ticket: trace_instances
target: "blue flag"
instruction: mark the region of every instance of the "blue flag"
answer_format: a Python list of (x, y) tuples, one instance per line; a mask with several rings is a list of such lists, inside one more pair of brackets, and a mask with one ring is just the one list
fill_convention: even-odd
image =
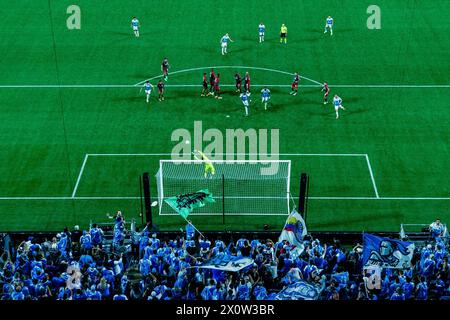
[(408, 268), (411, 266), (411, 261), (415, 247), (413, 243), (409, 242), (375, 236), (370, 234), (364, 233), (363, 236), (363, 263), (364, 267), (375, 266), (382, 268), (395, 268), (399, 269)]
[(200, 265), (194, 267), (201, 268), (219, 270), (231, 272), (237, 272), (245, 268), (247, 268), (253, 265), (254, 261), (253, 259), (246, 257), (240, 257), (228, 255), (224, 255), (221, 257), (216, 257), (211, 259), (204, 262)]
[(292, 284), (285, 288), (277, 294), (275, 295), (274, 300), (318, 300), (321, 291), (317, 287), (302, 280), (301, 280)]

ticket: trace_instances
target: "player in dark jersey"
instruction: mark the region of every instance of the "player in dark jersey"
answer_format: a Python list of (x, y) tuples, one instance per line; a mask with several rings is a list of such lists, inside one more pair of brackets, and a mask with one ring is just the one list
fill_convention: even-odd
[(300, 75), (299, 77), (298, 73), (295, 73), (292, 85), (291, 86), (291, 90), (292, 90), (290, 94), (296, 96), (298, 92), (298, 87), (300, 79)]
[(168, 79), (168, 74), (169, 66), (168, 59), (166, 58), (164, 58), (161, 64), (161, 71), (163, 72), (164, 80), (167, 81)]
[(248, 72), (246, 72), (244, 79), (244, 88), (246, 91), (248, 95), (250, 92), (250, 77)]
[(327, 82), (325, 82), (321, 91), (325, 91), (324, 95), (323, 104), (327, 104), (328, 102), (328, 98), (330, 90)]
[(220, 81), (220, 73), (218, 73), (215, 79), (214, 84), (214, 95), (216, 99), (222, 99), (222, 97), (220, 97), (220, 85), (219, 87)]
[(214, 71), (212, 68), (210, 73), (209, 80), (210, 85), (209, 92), (210, 90), (209, 95), (213, 95), (214, 85), (216, 76)]
[(202, 89), (201, 96), (206, 96), (208, 94), (208, 90), (207, 75), (208, 74), (204, 73), (203, 74)]
[(163, 81), (161, 80), (160, 80), (157, 85), (158, 91), (158, 101), (160, 101), (164, 100), (164, 88), (165, 86)]
[(241, 93), (242, 92), (241, 87), (242, 80), (240, 74), (238, 73), (235, 74), (236, 91), (237, 92)]

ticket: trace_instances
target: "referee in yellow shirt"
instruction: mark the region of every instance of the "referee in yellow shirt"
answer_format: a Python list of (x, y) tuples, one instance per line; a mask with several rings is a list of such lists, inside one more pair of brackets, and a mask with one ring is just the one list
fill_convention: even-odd
[(280, 43), (282, 43), (284, 38), (284, 42), (286, 45), (287, 41), (287, 26), (286, 28), (285, 24), (282, 24), (280, 32)]

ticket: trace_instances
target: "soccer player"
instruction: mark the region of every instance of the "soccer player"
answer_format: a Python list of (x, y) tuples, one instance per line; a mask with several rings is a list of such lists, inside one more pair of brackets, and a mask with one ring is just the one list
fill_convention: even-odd
[(144, 85), (144, 89), (146, 94), (146, 102), (149, 103), (150, 95), (153, 88), (152, 84), (148, 81), (146, 81)]
[(342, 100), (338, 95), (334, 95), (333, 102), (333, 104), (335, 109), (336, 115), (336, 119), (340, 118), (339, 117), (339, 109), (345, 110), (345, 109), (342, 105)]
[[(210, 159), (202, 152), (198, 150), (194, 150), (193, 154), (195, 159), (200, 160), (198, 161), (203, 161), (205, 165), (204, 172), (204, 176), (205, 178), (209, 178), (211, 179), (214, 174), (215, 176), (215, 169)], [(196, 155), (198, 154), (199, 156)]]
[(265, 25), (261, 22), (258, 27), (259, 35), (259, 43), (264, 42), (265, 30)]
[(240, 74), (238, 73), (235, 74), (236, 91), (237, 92), (241, 93), (242, 92), (241, 87), (242, 80)]
[(332, 30), (333, 24), (333, 18), (330, 16), (328, 16), (326, 20), (326, 23), (324, 33), (327, 33), (328, 29), (330, 29), (330, 34), (332, 37), (333, 33), (333, 28)]
[(160, 80), (157, 85), (158, 89), (158, 101), (160, 101), (164, 100), (164, 88), (165, 86), (163, 81), (161, 80)]
[(202, 89), (201, 96), (207, 96), (208, 94), (208, 90), (207, 75), (208, 74), (204, 73), (203, 74)]
[(267, 110), (268, 101), (270, 100), (270, 90), (266, 87), (261, 90), (262, 103), (264, 103), (264, 109)]
[(221, 38), (220, 43), (221, 43), (222, 55), (225, 55), (227, 52), (227, 46), (229, 41), (231, 42), (235, 42), (230, 38), (228, 33), (227, 33)]
[(131, 22), (131, 25), (133, 30), (136, 37), (139, 37), (139, 22), (137, 18), (135, 17), (134, 16)]
[(214, 95), (216, 99), (222, 99), (222, 97), (220, 97), (220, 85), (219, 87), (220, 81), (220, 73), (218, 73), (215, 79), (214, 84)]
[(298, 92), (298, 87), (300, 79), (300, 77), (298, 73), (295, 73), (292, 85), (291, 86), (291, 93), (289, 94), (296, 96)]
[(241, 92), (240, 97), (242, 102), (245, 108), (245, 116), (248, 116), (249, 114), (249, 94), (246, 92), (242, 93)]
[(321, 91), (325, 91), (324, 95), (323, 104), (328, 104), (328, 97), (330, 90), (327, 82), (325, 82)]
[(284, 25), (286, 24), (282, 24), (280, 31), (280, 43), (282, 43), (284, 39), (284, 42), (286, 45), (287, 41), (287, 27)]
[(214, 85), (216, 76), (214, 71), (215, 70), (211, 69), (209, 80), (210, 86), (209, 90), (209, 94), (207, 95), (212, 95), (213, 93)]
[(246, 72), (244, 79), (244, 88), (247, 94), (251, 93), (250, 92), (250, 77), (248, 72)]

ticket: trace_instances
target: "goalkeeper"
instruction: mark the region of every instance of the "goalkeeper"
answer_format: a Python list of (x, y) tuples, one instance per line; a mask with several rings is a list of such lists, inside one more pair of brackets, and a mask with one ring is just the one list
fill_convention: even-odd
[[(202, 161), (204, 161), (205, 166), (204, 170), (204, 174), (205, 178), (212, 178), (213, 175), (215, 175), (215, 169), (210, 159), (202, 152), (198, 150), (194, 150), (194, 152), (193, 154), (195, 159)], [(197, 154), (201, 155), (198, 158)]]

